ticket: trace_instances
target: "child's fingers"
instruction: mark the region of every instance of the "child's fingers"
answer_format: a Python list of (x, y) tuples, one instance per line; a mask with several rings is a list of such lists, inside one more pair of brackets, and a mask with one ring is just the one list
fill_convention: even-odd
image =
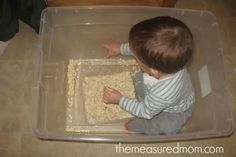
[(106, 98), (108, 97), (109, 93), (108, 92), (104, 92), (103, 97)]
[(107, 86), (104, 86), (103, 90), (105, 91), (107, 88)]
[(102, 47), (107, 48), (108, 46), (108, 44), (103, 44)]
[(103, 101), (104, 103), (108, 103), (108, 100), (104, 98), (103, 97)]
[(107, 49), (111, 49), (111, 45), (109, 44), (104, 44), (101, 46)]
[(108, 87), (106, 86), (104, 86), (104, 91), (105, 93), (108, 89)]
[(103, 96), (107, 98), (109, 97), (112, 91), (113, 90), (108, 87), (104, 87)]
[(107, 100), (107, 94), (105, 93), (103, 93), (103, 101), (106, 102)]
[(107, 91), (113, 91), (114, 89), (110, 87), (106, 86), (103, 88)]

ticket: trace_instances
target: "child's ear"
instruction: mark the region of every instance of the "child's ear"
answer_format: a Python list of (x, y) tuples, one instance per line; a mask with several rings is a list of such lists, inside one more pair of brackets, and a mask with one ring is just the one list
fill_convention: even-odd
[(150, 71), (151, 75), (155, 77), (155, 78), (159, 78), (160, 77), (159, 74), (160, 74), (158, 70), (151, 68), (150, 67)]

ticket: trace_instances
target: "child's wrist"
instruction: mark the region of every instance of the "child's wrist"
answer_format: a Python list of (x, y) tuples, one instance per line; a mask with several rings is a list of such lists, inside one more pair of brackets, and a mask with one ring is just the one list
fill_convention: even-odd
[(117, 101), (118, 106), (123, 95), (120, 95), (117, 100)]
[(122, 95), (119, 100), (119, 104), (118, 102), (119, 106), (122, 106), (122, 103), (125, 96), (123, 95)]

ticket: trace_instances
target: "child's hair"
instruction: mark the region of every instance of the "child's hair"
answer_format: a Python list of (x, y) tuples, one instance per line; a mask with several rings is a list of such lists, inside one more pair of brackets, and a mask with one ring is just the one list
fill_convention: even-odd
[(129, 41), (130, 47), (136, 57), (143, 63), (149, 67), (153, 68), (164, 73), (174, 73), (182, 69), (190, 59), (192, 55), (193, 43), (193, 39), (192, 34), (188, 27), (181, 21), (171, 17), (167, 16), (162, 16), (142, 21), (138, 23), (132, 27), (129, 36)]

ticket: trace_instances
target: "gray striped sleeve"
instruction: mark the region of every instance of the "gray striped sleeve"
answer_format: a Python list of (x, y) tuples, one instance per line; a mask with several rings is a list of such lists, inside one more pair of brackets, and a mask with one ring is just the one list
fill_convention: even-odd
[(133, 55), (133, 53), (130, 49), (129, 47), (129, 43), (122, 43), (120, 46), (120, 51), (122, 55)]
[(140, 102), (135, 99), (132, 99), (125, 96), (122, 97), (119, 103), (120, 107), (124, 110), (130, 113), (131, 114), (141, 118), (150, 119), (155, 115), (159, 113), (167, 107), (165, 106), (169, 106), (168, 102), (166, 102), (162, 100), (157, 100), (158, 98), (155, 99), (155, 100), (149, 95), (147, 95), (144, 100), (145, 101), (140, 101)]
[[(136, 116), (141, 118), (150, 119), (157, 114), (163, 111), (172, 112), (177, 112), (186, 110), (189, 106), (193, 104), (195, 99), (194, 95), (194, 91), (192, 91), (192, 87), (190, 90), (188, 84), (192, 82), (186, 81), (186, 77), (187, 71), (183, 70), (182, 70), (172, 77), (156, 84), (150, 89), (149, 90), (146, 95), (144, 101), (140, 101), (123, 96), (120, 101), (119, 104), (122, 109)], [(183, 98), (183, 93), (187, 94)]]

